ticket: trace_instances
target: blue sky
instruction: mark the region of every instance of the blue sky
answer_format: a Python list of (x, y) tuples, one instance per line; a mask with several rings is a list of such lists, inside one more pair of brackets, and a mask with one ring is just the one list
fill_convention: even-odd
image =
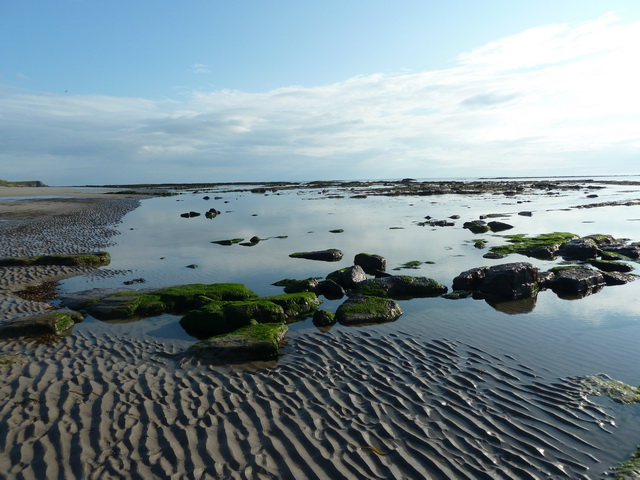
[(637, 174), (640, 143), (640, 66), (636, 60), (640, 39), (640, 4), (637, 0), (581, 1), (386, 1), (200, 0), (170, 1), (0, 0), (0, 179), (38, 179), (52, 185), (173, 182), (195, 182), (496, 176)]

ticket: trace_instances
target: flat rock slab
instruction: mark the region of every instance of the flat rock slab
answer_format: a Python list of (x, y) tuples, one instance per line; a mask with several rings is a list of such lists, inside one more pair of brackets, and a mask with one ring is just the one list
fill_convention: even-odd
[(203, 340), (190, 347), (185, 354), (185, 357), (191, 357), (206, 362), (218, 364), (228, 364), (255, 361), (270, 360), (277, 358), (279, 349), (285, 338), (288, 328), (283, 324), (253, 324), (227, 334), (213, 337)]
[(337, 249), (329, 249), (325, 250), (317, 251), (299, 252), (293, 253), (288, 256), (295, 258), (301, 258), (320, 261), (324, 261), (331, 262), (340, 261), (343, 256), (343, 252)]
[(41, 314), (21, 317), (0, 323), (0, 337), (8, 337), (12, 338), (26, 336), (53, 335), (59, 336), (67, 334), (72, 330), (74, 325), (84, 319), (82, 315), (76, 312), (65, 310), (58, 310)]
[(440, 296), (448, 291), (447, 287), (430, 278), (396, 275), (365, 280), (357, 285), (355, 292), (363, 295), (383, 297), (387, 298), (406, 299), (420, 297)]

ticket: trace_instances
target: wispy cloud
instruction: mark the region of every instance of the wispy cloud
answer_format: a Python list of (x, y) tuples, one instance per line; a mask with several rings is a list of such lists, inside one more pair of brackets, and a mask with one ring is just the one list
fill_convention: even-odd
[(211, 69), (210, 65), (198, 63), (197, 63), (193, 65), (193, 72), (196, 73), (210, 73)]
[[(93, 96), (50, 96), (5, 93), (0, 99), (0, 161), (15, 171), (48, 171), (58, 184), (67, 181), (58, 171), (95, 183), (155, 181), (404, 177), (586, 173), (624, 173), (637, 166), (640, 97), (636, 94), (640, 78), (633, 51), (640, 42), (640, 24), (620, 24), (612, 14), (599, 19), (576, 27), (557, 25), (532, 29), (460, 55), (452, 68), (417, 73), (361, 75), (335, 84), (309, 88), (291, 86), (260, 93), (225, 90), (192, 92), (186, 100), (166, 102)], [(195, 64), (194, 69), (207, 69), (207, 65)]]

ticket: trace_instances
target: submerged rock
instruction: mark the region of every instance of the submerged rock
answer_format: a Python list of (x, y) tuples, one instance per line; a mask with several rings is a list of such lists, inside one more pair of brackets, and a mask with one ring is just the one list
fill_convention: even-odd
[(499, 232), (511, 229), (513, 228), (513, 226), (509, 224), (503, 222), (497, 221), (492, 221), (487, 224), (490, 229), (494, 232)]
[(473, 221), (466, 222), (463, 224), (463, 228), (467, 229), (476, 234), (485, 233), (490, 231), (490, 227), (484, 221), (480, 220), (475, 220)]
[(394, 321), (403, 313), (398, 303), (393, 300), (378, 297), (374, 297), (363, 295), (352, 295), (343, 303), (337, 309), (335, 316), (336, 321), (344, 325), (355, 325), (379, 323)]

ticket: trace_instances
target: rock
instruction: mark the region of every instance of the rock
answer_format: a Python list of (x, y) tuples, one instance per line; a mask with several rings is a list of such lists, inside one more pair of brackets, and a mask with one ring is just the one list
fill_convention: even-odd
[(616, 253), (627, 257), (632, 259), (636, 259), (640, 258), (640, 246), (635, 244), (629, 245), (612, 245), (606, 246), (606, 253)]
[(209, 219), (215, 218), (217, 216), (222, 213), (214, 208), (210, 208), (205, 214), (205, 217)]
[(586, 259), (595, 258), (598, 254), (598, 247), (595, 241), (590, 238), (576, 238), (578, 239), (571, 240), (561, 245), (558, 250), (558, 254), (565, 258), (572, 259)]
[(477, 292), (484, 296), (494, 297), (507, 300), (515, 300), (535, 296), (538, 290), (538, 268), (526, 262), (518, 262), (487, 267), (480, 267), (468, 270), (453, 278), (453, 290), (469, 290)]
[(532, 216), (532, 212), (530, 211), (522, 211), (517, 213), (519, 214), (517, 215), (530, 217)]
[(232, 239), (229, 239), (213, 241), (210, 243), (214, 243), (219, 245), (228, 246), (242, 242), (245, 239), (241, 238), (236, 238)]
[(295, 293), (280, 295), (266, 297), (262, 297), (261, 300), (266, 300), (274, 303), (283, 308), (284, 312), (287, 317), (296, 317), (313, 312), (317, 309), (321, 302), (315, 293), (311, 292), (298, 292), (300, 293)]
[(403, 313), (399, 305), (393, 300), (377, 297), (371, 297), (363, 295), (353, 295), (340, 305), (337, 310), (335, 315), (336, 321), (344, 325), (357, 325), (379, 323), (394, 321)]
[(189, 264), (191, 265), (187, 265), (186, 268), (194, 269), (198, 268), (198, 265), (196, 264)]
[(229, 333), (249, 325), (253, 320), (259, 323), (284, 323), (286, 316), (284, 310), (281, 306), (267, 300), (248, 300), (250, 301), (227, 302), (210, 302), (199, 308), (190, 311), (180, 319), (180, 324), (187, 333), (200, 338)]
[(605, 282), (607, 286), (621, 285), (635, 281), (637, 277), (633, 275), (629, 275), (624, 273), (614, 272), (602, 272)]
[(454, 291), (463, 290), (473, 291), (479, 289), (480, 286), (485, 277), (487, 271), (489, 267), (476, 267), (463, 272), (453, 279), (452, 287)]
[(336, 322), (335, 315), (334, 313), (322, 310), (318, 310), (314, 313), (313, 320), (313, 324), (317, 327), (326, 327), (334, 325)]
[(506, 255), (516, 253), (540, 259), (552, 259), (557, 255), (561, 245), (579, 237), (575, 234), (563, 232), (553, 232), (555, 233), (544, 234), (533, 237), (528, 237), (524, 235), (513, 235), (507, 236), (509, 244), (491, 247), (490, 251), (495, 254)]
[(463, 290), (455, 290), (453, 291), (445, 294), (441, 296), (446, 299), (455, 300), (467, 298), (473, 294), (469, 291)]
[(345, 268), (332, 272), (325, 278), (333, 281), (347, 290), (351, 289), (357, 286), (357, 284), (367, 279), (365, 272), (358, 264), (354, 266)]
[(509, 224), (502, 222), (496, 221), (492, 221), (487, 224), (491, 231), (495, 232), (499, 232), (511, 229), (513, 228), (513, 226)]
[(112, 290), (96, 289), (69, 296), (63, 296), (62, 304), (75, 310), (84, 310), (96, 318), (103, 320), (154, 316), (164, 313), (177, 313), (199, 308), (214, 300), (223, 301), (239, 301), (257, 297), (256, 293), (248, 289), (243, 284), (227, 283), (215, 284), (190, 284), (160, 289), (128, 290)]
[(324, 296), (328, 299), (339, 299), (343, 297), (346, 293), (344, 289), (338, 284), (332, 280), (326, 280), (318, 282), (318, 292)]
[(463, 224), (463, 228), (467, 229), (476, 234), (485, 233), (490, 231), (490, 227), (484, 221), (480, 220), (476, 220), (474, 221), (466, 222)]
[(511, 300), (516, 300), (534, 297), (538, 291), (538, 268), (526, 262), (511, 263), (493, 266), (487, 270), (478, 290), (481, 294)]
[(447, 287), (430, 278), (422, 277), (400, 276), (398, 275), (378, 278), (369, 279), (359, 283), (354, 292), (362, 295), (401, 299), (406, 299), (418, 297), (429, 297), (442, 295), (448, 291)]
[(573, 296), (585, 296), (598, 291), (606, 284), (602, 273), (587, 267), (577, 267), (561, 267), (550, 270), (554, 273), (554, 278), (550, 283), (550, 287), (554, 292), (560, 296), (564, 295)]
[(272, 360), (277, 358), (279, 349), (283, 342), (287, 332), (287, 326), (283, 324), (260, 324), (253, 321), (251, 324), (226, 334), (209, 338), (201, 341), (190, 347), (185, 354), (186, 357), (193, 357), (201, 361), (218, 364), (248, 362), (253, 361)]
[(539, 289), (545, 289), (550, 288), (551, 284), (551, 283), (555, 277), (554, 273), (550, 271), (547, 271), (543, 272), (539, 272), (538, 275), (538, 281)]
[(57, 310), (43, 314), (20, 317), (11, 320), (5, 321), (0, 324), (0, 337), (17, 337), (28, 336), (51, 335), (59, 336), (64, 335), (70, 332), (75, 324), (85, 319), (81, 314), (68, 310)]
[(354, 258), (354, 264), (361, 266), (364, 271), (368, 273), (377, 271), (378, 272), (384, 272), (386, 269), (386, 259), (379, 255), (364, 253), (358, 253)]
[(343, 258), (343, 254), (340, 250), (336, 249), (329, 249), (325, 250), (317, 251), (299, 252), (293, 253), (288, 256), (295, 258), (301, 258), (313, 260), (332, 262), (339, 261)]
[(313, 292), (317, 292), (319, 283), (316, 278), (309, 278), (304, 280), (288, 279), (284, 279), (274, 283), (273, 285), (278, 286), (283, 286), (285, 293)]
[(27, 257), (10, 257), (0, 258), (0, 267), (7, 266), (42, 266), (46, 265), (65, 266), (72, 266), (87, 267), (108, 265), (110, 262), (110, 254), (107, 252), (96, 252), (92, 253), (70, 254), (46, 255)]
[(595, 267), (602, 271), (611, 272), (618, 272), (625, 273), (630, 272), (634, 270), (633, 266), (627, 263), (617, 261), (599, 260), (595, 260), (593, 259), (588, 262)]

